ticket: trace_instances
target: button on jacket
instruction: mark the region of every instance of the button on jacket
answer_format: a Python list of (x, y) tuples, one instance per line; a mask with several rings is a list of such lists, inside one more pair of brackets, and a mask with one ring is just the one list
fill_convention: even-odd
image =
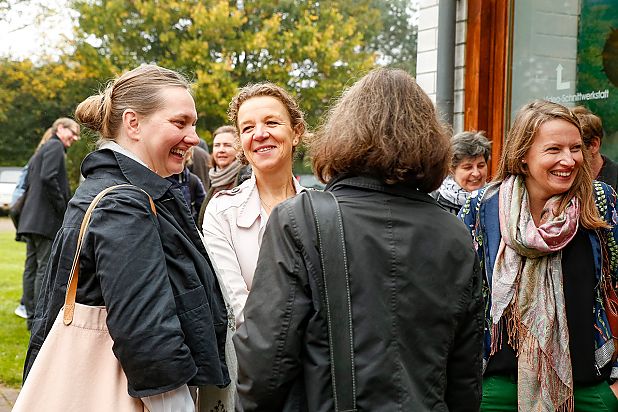
[[(483, 313), (480, 270), (469, 234), (456, 217), (439, 207), (433, 198), (405, 184), (387, 185), (372, 177), (343, 177), (330, 183), (326, 189), (335, 195), (341, 207), (350, 280), (358, 411), (479, 411), (481, 396)], [(315, 225), (307, 193), (303, 193), (275, 207), (271, 215), (264, 234), (253, 286), (245, 308), (245, 319), (234, 338), (239, 364), (239, 396), (246, 411), (333, 411), (327, 326), (321, 293), (321, 268)], [(342, 250), (330, 250), (326, 253), (342, 253)]]
[(109, 186), (128, 183), (144, 189), (154, 200), (157, 211), (156, 218), (150, 209), (147, 196), (139, 190), (122, 188), (111, 192), (103, 198), (93, 213), (80, 256), (80, 275), (76, 301), (88, 305), (105, 305), (108, 312), (107, 321), (109, 332), (114, 342), (113, 349), (128, 379), (128, 393), (134, 397), (146, 397), (169, 391), (184, 385), (227, 385), (230, 381), (225, 361), (224, 345), (226, 336), (227, 314), (222, 294), (205, 249), (179, 189), (170, 189), (172, 184), (126, 156), (103, 148), (87, 156), (82, 165), (82, 173), (86, 178), (70, 201), (64, 220), (52, 247), (52, 254), (37, 308), (25, 368), (26, 376), (63, 303), (81, 222), (88, 206), (96, 195)]

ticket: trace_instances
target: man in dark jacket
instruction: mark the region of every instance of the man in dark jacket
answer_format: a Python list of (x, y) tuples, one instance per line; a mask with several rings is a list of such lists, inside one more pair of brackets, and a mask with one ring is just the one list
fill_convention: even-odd
[(614, 190), (618, 190), (618, 164), (600, 153), (604, 133), (601, 119), (583, 106), (577, 106), (571, 110), (577, 117), (581, 125), (583, 142), (590, 152), (591, 158), (590, 162), (592, 171), (593, 178), (611, 185)]
[(50, 254), (53, 239), (61, 225), (66, 207), (71, 195), (65, 162), (66, 149), (79, 139), (80, 128), (76, 122), (67, 118), (60, 118), (55, 121), (50, 129), (45, 132), (50, 137), (35, 153), (29, 162), (28, 181), (28, 189), (18, 225), (17, 234), (22, 236), (26, 239), (27, 247), (27, 253), (23, 277), (23, 296), (28, 318), (28, 329), (30, 329), (32, 320), (42, 281)]

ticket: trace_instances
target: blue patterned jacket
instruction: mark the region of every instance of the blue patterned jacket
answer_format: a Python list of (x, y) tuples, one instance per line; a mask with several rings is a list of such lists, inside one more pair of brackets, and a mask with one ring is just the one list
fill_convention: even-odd
[[(609, 185), (594, 180), (593, 187), (597, 208), (602, 218), (613, 227), (608, 230), (588, 230), (594, 258), (596, 279), (594, 312), (595, 320), (595, 356), (597, 371), (609, 363), (614, 350), (614, 344), (603, 303), (601, 283), (602, 275), (602, 252), (607, 249), (611, 274), (615, 282), (617, 277), (618, 261), (618, 214), (616, 208), (616, 193)], [(489, 358), (491, 338), (491, 323), (490, 316), (491, 298), (490, 287), (496, 257), (501, 238), (498, 213), (498, 198), (499, 184), (493, 183), (480, 190), (477, 194), (470, 197), (461, 209), (459, 215), (472, 235), (474, 246), (478, 254), (483, 274), (483, 295), (485, 302), (484, 348), (484, 369)], [(618, 378), (618, 361), (612, 365), (611, 378)], [(607, 239), (607, 247), (603, 249), (601, 243), (602, 239)]]

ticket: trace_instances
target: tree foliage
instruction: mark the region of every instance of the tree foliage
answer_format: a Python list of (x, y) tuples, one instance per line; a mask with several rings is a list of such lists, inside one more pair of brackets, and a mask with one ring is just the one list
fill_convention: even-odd
[[(12, 61), (3, 58), (0, 62), (0, 126), (4, 132), (0, 135), (0, 165), (23, 165), (28, 161), (46, 129), (59, 117), (71, 117), (76, 103), (90, 95), (92, 89), (98, 87), (98, 80), (90, 74), (82, 70), (78, 64), (59, 61), (38, 66), (29, 61)], [(72, 183), (76, 184), (79, 177), (79, 164), (84, 155), (91, 149), (86, 138), (69, 151), (69, 162), (73, 167), (69, 169)]]
[[(72, 52), (61, 55), (60, 61), (47, 61), (37, 64), (27, 61), (0, 60), (0, 124), (5, 132), (0, 138), (2, 164), (22, 164), (27, 160), (43, 132), (59, 116), (70, 116), (79, 102), (96, 91), (117, 74), (143, 63), (154, 63), (183, 72), (194, 82), (194, 93), (199, 116), (198, 133), (209, 140), (211, 130), (227, 122), (226, 111), (230, 99), (239, 87), (253, 82), (271, 81), (281, 85), (297, 95), (311, 125), (315, 126), (332, 99), (355, 80), (377, 64), (392, 64), (413, 71), (415, 56), (415, 31), (411, 21), (411, 0), (335, 0), (313, 1), (278, 0), (73, 0), (71, 6), (79, 15)], [(89, 147), (85, 142), (79, 142), (81, 149), (69, 151), (69, 160), (76, 165)], [(29, 0), (0, 0), (4, 2)]]
[(80, 14), (78, 49), (94, 47), (101, 58), (108, 59), (115, 72), (146, 63), (155, 63), (179, 70), (193, 77), (196, 85), (196, 100), (201, 121), (200, 128), (211, 130), (226, 122), (225, 114), (229, 100), (238, 87), (248, 83), (268, 80), (285, 86), (300, 97), (311, 121), (315, 121), (332, 95), (350, 80), (365, 72), (375, 64), (376, 53), (365, 46), (365, 33), (381, 25), (378, 9), (370, 8), (370, 0), (350, 1), (299, 2), (293, 1), (249, 0), (238, 2), (224, 0), (158, 1), (145, 1), (103, 0), (94, 2), (81, 0), (74, 4)]
[(403, 69), (414, 75), (416, 71), (417, 35), (417, 26), (413, 24), (412, 17), (415, 13), (417, 4), (407, 0), (392, 0), (386, 1), (378, 0), (374, 0), (373, 4), (380, 12), (382, 23), (381, 29), (374, 34), (371, 41), (368, 43), (368, 47), (379, 52), (381, 56), (382, 63)]

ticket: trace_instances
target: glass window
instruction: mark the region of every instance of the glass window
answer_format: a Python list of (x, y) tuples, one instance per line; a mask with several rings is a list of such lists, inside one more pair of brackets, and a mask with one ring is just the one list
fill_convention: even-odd
[(515, 0), (513, 20), (511, 90), (511, 118), (521, 106), (532, 99), (543, 98), (572, 107), (576, 105), (584, 105), (603, 120), (605, 135), (601, 152), (618, 161), (618, 29), (618, 8), (615, 0)]

